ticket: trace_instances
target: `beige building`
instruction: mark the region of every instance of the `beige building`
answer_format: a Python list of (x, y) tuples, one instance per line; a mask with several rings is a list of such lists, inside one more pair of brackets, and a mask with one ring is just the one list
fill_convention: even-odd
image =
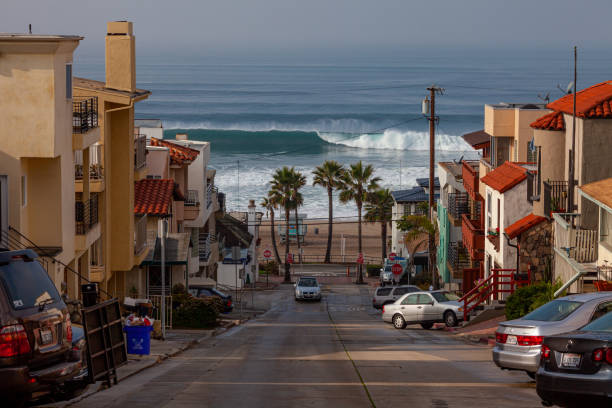
[(70, 297), (78, 296), (79, 277), (69, 269), (87, 276), (94, 252), (93, 245), (102, 236), (95, 197), (92, 201), (89, 173), (81, 174), (80, 190), (76, 188), (75, 155), (81, 155), (88, 162), (91, 149), (101, 136), (97, 123), (96, 100), (73, 97), (72, 69), (73, 53), (82, 37), (71, 36), (0, 34), (0, 124), (0, 225), (2, 246), (11, 248), (32, 247), (41, 255), (48, 255), (41, 260), (58, 289), (65, 281)]
[(97, 181), (86, 188), (84, 181), (82, 188), (77, 181), (77, 191), (82, 190), (82, 199), (87, 200), (95, 194), (98, 203), (102, 240), (95, 243), (95, 267), (91, 276), (92, 280), (100, 282), (103, 288), (115, 296), (123, 297), (135, 281), (142, 281), (142, 272), (139, 266), (147, 254), (146, 235), (146, 216), (134, 215), (134, 182), (146, 177), (146, 139), (134, 131), (134, 104), (147, 98), (151, 92), (136, 88), (135, 53), (135, 39), (131, 22), (108, 22), (107, 27), (105, 54), (105, 82), (81, 78), (74, 78), (74, 97), (97, 99), (97, 113), (100, 135), (93, 154), (89, 152), (83, 152), (83, 165), (89, 159), (90, 174), (97, 176)]

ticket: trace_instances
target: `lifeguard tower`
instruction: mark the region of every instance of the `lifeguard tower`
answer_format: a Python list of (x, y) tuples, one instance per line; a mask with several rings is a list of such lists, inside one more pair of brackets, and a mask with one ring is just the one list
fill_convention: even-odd
[[(307, 214), (298, 214), (297, 222), (294, 214), (289, 216), (289, 242), (297, 242), (298, 238), (300, 243), (304, 243), (305, 237), (307, 230), (308, 225), (304, 223), (307, 218)], [(285, 242), (286, 227), (284, 222), (280, 222), (278, 226), (278, 233), (280, 237), (280, 242)], [(282, 216), (278, 218), (283, 221), (286, 219)]]

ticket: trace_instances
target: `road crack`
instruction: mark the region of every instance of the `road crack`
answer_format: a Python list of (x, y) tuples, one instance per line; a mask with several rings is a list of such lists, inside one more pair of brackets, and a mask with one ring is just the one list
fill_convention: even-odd
[(355, 362), (352, 358), (348, 349), (347, 348), (345, 343), (341, 336), (339, 331), (329, 309), (329, 305), (326, 301), (326, 308), (329, 319), (333, 326), (337, 337), (343, 348), (349, 360), (350, 360), (357, 375), (371, 404), (372, 408), (376, 408), (376, 405), (362, 376)]

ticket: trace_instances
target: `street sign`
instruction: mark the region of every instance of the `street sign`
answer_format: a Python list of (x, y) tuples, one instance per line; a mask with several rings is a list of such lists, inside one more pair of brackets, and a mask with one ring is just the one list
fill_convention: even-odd
[(392, 265), (391, 270), (394, 275), (399, 275), (401, 274), (403, 270), (402, 266), (398, 263), (394, 263), (396, 264)]
[(357, 259), (357, 263), (359, 264), (363, 264), (364, 262), (363, 254), (361, 253), (360, 252)]
[(389, 254), (388, 257), (388, 258), (390, 261), (394, 261), (397, 255), (397, 254), (393, 252)]
[(293, 262), (293, 255), (292, 253), (288, 253), (287, 256), (287, 263), (292, 264)]
[(272, 254), (270, 250), (266, 249), (263, 253), (264, 258), (268, 259), (271, 258)]

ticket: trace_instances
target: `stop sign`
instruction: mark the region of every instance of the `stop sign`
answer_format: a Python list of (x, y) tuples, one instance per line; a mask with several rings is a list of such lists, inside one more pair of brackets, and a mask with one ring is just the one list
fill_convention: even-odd
[(397, 254), (392, 252), (392, 254), (391, 252), (388, 256), (388, 258), (390, 261), (394, 261), (397, 255)]
[(272, 254), (270, 250), (266, 249), (263, 253), (264, 258), (268, 259), (269, 258), (273, 255)]
[(293, 255), (292, 253), (288, 253), (287, 256), (287, 263), (292, 264), (293, 262)]
[(392, 265), (391, 270), (394, 275), (398, 275), (402, 273), (403, 269), (401, 265), (398, 263), (394, 263), (396, 264)]
[(357, 263), (362, 264), (364, 263), (364, 260), (362, 252), (361, 254), (360, 252), (357, 259)]

